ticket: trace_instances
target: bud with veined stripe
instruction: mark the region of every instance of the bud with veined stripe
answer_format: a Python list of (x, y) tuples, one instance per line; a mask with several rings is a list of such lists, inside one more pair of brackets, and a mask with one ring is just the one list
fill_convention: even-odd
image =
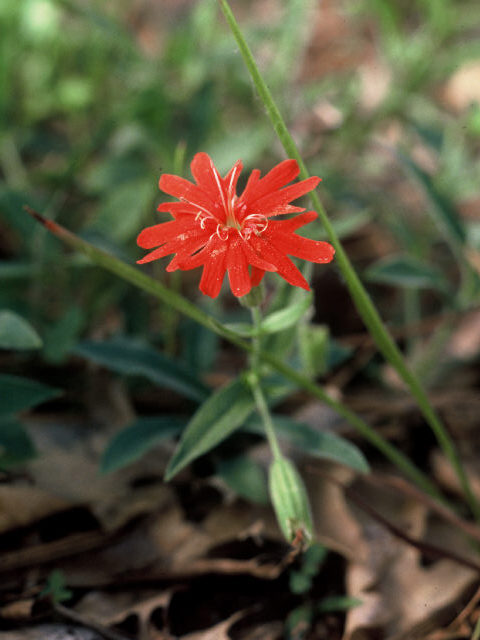
[(269, 489), (271, 499), (279, 525), (286, 539), (295, 546), (308, 546), (313, 536), (313, 525), (311, 511), (305, 486), (299, 473), (291, 461), (282, 456), (273, 461), (269, 470)]

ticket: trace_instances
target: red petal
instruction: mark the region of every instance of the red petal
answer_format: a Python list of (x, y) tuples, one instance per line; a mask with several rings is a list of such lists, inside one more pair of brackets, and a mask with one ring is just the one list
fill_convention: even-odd
[(251, 286), (254, 287), (259, 285), (265, 274), (265, 270), (259, 269), (253, 266), (252, 268), (251, 275)]
[(320, 180), (318, 177), (312, 177), (290, 186), (268, 194), (257, 200), (248, 207), (249, 214), (253, 214), (257, 213), (266, 216), (278, 215), (286, 212), (284, 207), (292, 201), (304, 195), (316, 187)]
[(162, 255), (162, 248), (159, 248), (148, 254), (143, 258), (137, 261), (137, 264), (145, 264), (165, 256), (165, 254)]
[(217, 297), (220, 291), (226, 270), (226, 260), (228, 248), (228, 243), (219, 239), (217, 236), (212, 236), (211, 240), (208, 244), (204, 251), (210, 254), (210, 259), (205, 261), (202, 275), (199, 287), (201, 292), (213, 298)]
[(308, 211), (287, 220), (270, 220), (268, 227), (272, 233), (276, 232), (283, 233), (292, 233), (303, 226), (312, 222), (318, 218), (318, 214), (314, 211)]
[(260, 172), (258, 169), (254, 169), (250, 175), (248, 179), (245, 187), (243, 192), (239, 198), (239, 202), (247, 202), (251, 201), (254, 194), (258, 189), (258, 185), (260, 184)]
[(191, 172), (197, 184), (203, 191), (207, 192), (208, 196), (214, 201), (221, 201), (221, 196), (215, 175), (220, 183), (220, 177), (215, 167), (211, 158), (206, 153), (202, 152), (196, 154), (193, 159), (191, 165)]
[(240, 199), (242, 203), (245, 202), (249, 206), (264, 196), (279, 189), (293, 180), (298, 176), (299, 172), (298, 164), (296, 160), (289, 159), (280, 163), (270, 171), (259, 181), (260, 172), (256, 169), (252, 174), (248, 182)]
[(195, 228), (178, 236), (167, 242), (137, 262), (141, 264), (164, 257), (175, 252), (179, 261), (184, 256), (188, 256), (194, 253), (208, 242), (209, 232), (199, 228)]
[(187, 250), (179, 250), (176, 256), (172, 260), (167, 267), (167, 271), (173, 271), (177, 269), (184, 270), (191, 270), (205, 264), (210, 258), (210, 254), (208, 250), (209, 244), (210, 244), (208, 238), (201, 242), (199, 241), (197, 245), (192, 248), (189, 247)]
[(199, 211), (198, 207), (182, 202), (166, 202), (161, 204), (157, 207), (157, 211), (162, 212), (168, 212), (177, 218), (177, 215), (182, 213), (191, 215), (195, 216)]
[(205, 211), (210, 213), (216, 217), (219, 217), (219, 213), (220, 207), (216, 199), (212, 197), (205, 191), (198, 186), (178, 176), (167, 174), (163, 174), (160, 179), (159, 184), (160, 189), (166, 193), (173, 196), (186, 201), (191, 205), (196, 206)]
[(237, 233), (237, 238), (233, 238), (230, 242), (226, 262), (230, 286), (233, 294), (238, 297), (244, 296), (250, 291), (251, 287), (250, 277), (248, 269), (248, 262), (242, 247), (243, 242)]
[(311, 262), (320, 263), (328, 263), (332, 261), (335, 253), (333, 246), (327, 242), (320, 241), (316, 241), (293, 234), (288, 236), (279, 234), (270, 238), (272, 243), (280, 250), (292, 256), (300, 258)]
[(199, 227), (199, 225), (195, 223), (193, 218), (183, 218), (180, 220), (173, 220), (152, 226), (145, 229), (141, 232), (137, 238), (137, 243), (141, 248), (148, 249), (158, 246), (188, 231)]
[(227, 173), (223, 179), (223, 182), (227, 190), (230, 195), (236, 195), (236, 188), (238, 181), (240, 175), (243, 168), (243, 163), (239, 159), (234, 165), (231, 170)]
[(249, 264), (253, 266), (261, 269), (265, 271), (276, 271), (276, 267), (272, 264), (261, 257), (254, 249), (251, 245), (249, 241), (242, 241), (242, 248), (244, 252)]
[(291, 260), (287, 256), (285, 252), (279, 251), (273, 242), (271, 242), (264, 233), (262, 236), (258, 236), (252, 237), (250, 243), (257, 253), (263, 256), (268, 256), (269, 261), (275, 266), (278, 273), (291, 284), (309, 290), (309, 285), (301, 273)]

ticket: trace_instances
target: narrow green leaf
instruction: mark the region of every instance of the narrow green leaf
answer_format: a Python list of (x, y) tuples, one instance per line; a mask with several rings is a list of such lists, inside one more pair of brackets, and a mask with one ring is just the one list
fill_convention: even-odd
[(365, 271), (365, 275), (370, 281), (379, 283), (408, 288), (431, 288), (439, 290), (445, 290), (445, 281), (444, 277), (440, 271), (434, 267), (423, 261), (408, 255), (398, 255), (396, 256), (389, 256), (376, 262)]
[(300, 301), (290, 306), (275, 312), (264, 318), (261, 325), (262, 332), (269, 334), (275, 333), (294, 326), (304, 315), (312, 303), (312, 295), (308, 294)]
[[(275, 415), (273, 417), (276, 430), (280, 437), (286, 438), (296, 447), (307, 452), (311, 456), (323, 459), (333, 460), (360, 472), (367, 473), (370, 469), (367, 461), (361, 451), (353, 444), (341, 437), (329, 431), (320, 431), (304, 423), (295, 420), (287, 416)], [(256, 416), (251, 416), (244, 429), (254, 433), (263, 434), (263, 429), (261, 423)]]
[(204, 404), (198, 410), (189, 423), (169, 464), (164, 479), (169, 480), (188, 464), (200, 456), (213, 448), (239, 428), (253, 411), (255, 406), (251, 392), (241, 381), (236, 380), (212, 394)]
[(76, 354), (91, 360), (116, 372), (128, 375), (144, 376), (154, 383), (173, 390), (198, 402), (203, 401), (208, 395), (208, 388), (185, 366), (181, 363), (158, 352), (147, 345), (127, 338), (117, 338), (109, 341), (100, 342), (86, 341), (79, 344), (72, 352)]
[(234, 458), (220, 461), (217, 467), (217, 473), (224, 481), (229, 486), (239, 495), (247, 499), (252, 502), (263, 504), (268, 504), (269, 500), (267, 481), (266, 475), (261, 465), (256, 462), (246, 455), (241, 455)]
[(174, 416), (153, 416), (139, 419), (118, 433), (109, 443), (103, 455), (99, 469), (103, 473), (110, 473), (130, 464), (135, 461), (163, 440), (177, 436), (185, 425), (186, 421)]
[(346, 611), (362, 604), (362, 600), (348, 596), (338, 596), (326, 597), (320, 601), (316, 609), (317, 613), (328, 613), (338, 611)]
[(60, 390), (26, 378), (5, 374), (0, 374), (0, 417), (7, 416), (33, 407), (58, 396), (61, 392)]
[(405, 152), (397, 152), (397, 155), (408, 172), (412, 176), (422, 189), (428, 200), (431, 206), (429, 211), (442, 230), (447, 243), (464, 246), (466, 238), (466, 232), (462, 222), (453, 204), (445, 195), (440, 193), (429, 175), (424, 172)]
[(39, 349), (42, 345), (42, 341), (33, 327), (19, 315), (9, 310), (2, 310), (0, 313), (0, 348), (7, 349), (25, 350), (32, 349)]
[(242, 337), (250, 337), (254, 336), (255, 332), (255, 328), (251, 324), (247, 323), (235, 322), (237, 323), (228, 323), (225, 325), (229, 330)]
[(23, 463), (36, 456), (36, 452), (34, 446), (30, 438), (23, 425), (18, 421), (14, 419), (0, 419), (0, 469), (4, 469), (14, 465)]

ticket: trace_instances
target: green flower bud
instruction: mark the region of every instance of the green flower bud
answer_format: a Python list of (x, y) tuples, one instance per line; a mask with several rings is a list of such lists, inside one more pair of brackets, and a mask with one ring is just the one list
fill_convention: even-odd
[(310, 507), (305, 486), (301, 477), (292, 462), (286, 458), (282, 457), (274, 460), (269, 468), (269, 488), (271, 501), (280, 527), (287, 541), (297, 547), (308, 546), (313, 537), (313, 525)]

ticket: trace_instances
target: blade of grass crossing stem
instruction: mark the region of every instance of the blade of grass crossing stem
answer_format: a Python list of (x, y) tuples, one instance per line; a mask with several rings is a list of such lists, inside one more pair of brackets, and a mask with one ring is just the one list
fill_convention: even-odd
[[(480, 522), (480, 505), (472, 490), (455, 446), (448, 433), (436, 414), (420, 382), (408, 368), (400, 351), (384, 325), (373, 303), (350, 262), (319, 198), (313, 191), (310, 195), (313, 204), (325, 228), (328, 238), (336, 251), (336, 259), (358, 311), (379, 349), (405, 382), (409, 388), (430, 427), (434, 433), (441, 448), (453, 467), (461, 485), (470, 508), (476, 519)], [(251, 51), (226, 0), (218, 0), (222, 11), (237, 43), (256, 89), (266, 109), (274, 129), (288, 156), (297, 160), (300, 168), (300, 177), (305, 180), (309, 175), (294, 141), (273, 98), (257, 66)]]
[[(137, 268), (126, 263), (83, 240), (57, 223), (46, 219), (40, 214), (29, 207), (25, 207), (26, 211), (51, 232), (68, 245), (86, 255), (92, 262), (129, 282), (135, 286), (149, 293), (164, 303), (170, 305), (178, 311), (247, 352), (252, 352), (252, 346), (222, 324), (178, 293), (170, 290), (152, 277), (146, 275)], [(446, 505), (445, 500), (434, 483), (405, 456), (378, 433), (361, 418), (339, 402), (330, 397), (323, 389), (308, 378), (287, 365), (268, 352), (262, 352), (260, 356), (262, 361), (268, 364), (285, 377), (306, 390), (330, 407), (343, 417), (389, 460), (421, 489)]]

